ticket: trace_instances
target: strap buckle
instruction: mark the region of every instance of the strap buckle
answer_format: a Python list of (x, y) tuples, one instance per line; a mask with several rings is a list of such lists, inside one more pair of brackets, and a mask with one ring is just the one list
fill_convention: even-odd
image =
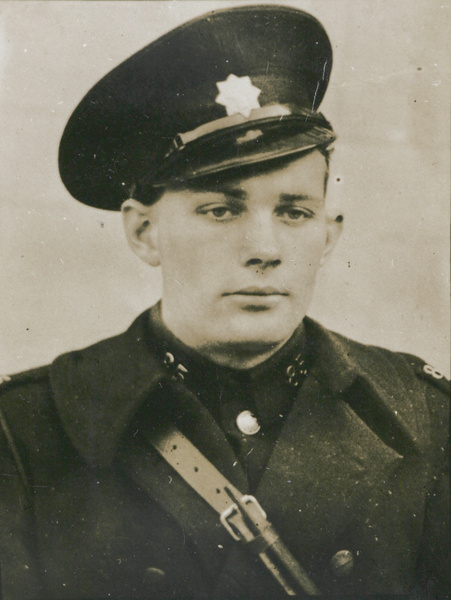
[(267, 515), (255, 497), (251, 495), (245, 495), (241, 497), (241, 511), (236, 503), (231, 505), (220, 514), (220, 520), (222, 524), (229, 533), (235, 540), (248, 542), (255, 537), (243, 518), (243, 508), (249, 517), (257, 526), (267, 519)]

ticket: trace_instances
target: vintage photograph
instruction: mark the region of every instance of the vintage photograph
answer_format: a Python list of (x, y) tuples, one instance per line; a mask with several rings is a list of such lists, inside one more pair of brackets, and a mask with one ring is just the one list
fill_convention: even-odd
[(1, 600), (199, 599), (274, 600), (288, 596), (444, 598), (451, 594), (449, 543), (449, 380), (450, 7), (439, 0), (361, 1), (302, 0), (0, 1), (1, 260), (0, 357), (0, 596)]

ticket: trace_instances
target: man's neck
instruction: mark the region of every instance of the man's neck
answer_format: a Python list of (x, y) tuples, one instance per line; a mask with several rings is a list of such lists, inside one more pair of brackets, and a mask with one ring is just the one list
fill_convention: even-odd
[(283, 346), (287, 340), (270, 344), (252, 344), (248, 343), (244, 344), (235, 344), (231, 343), (214, 345), (206, 345), (194, 349), (200, 354), (217, 365), (224, 367), (243, 370), (252, 368), (265, 361), (278, 351)]
[(304, 353), (305, 333), (303, 323), (298, 327), (289, 338), (280, 341), (266, 342), (261, 341), (235, 343), (229, 342), (204, 344), (194, 346), (175, 334), (163, 321), (161, 303), (159, 302), (150, 309), (150, 325), (153, 339), (161, 342), (165, 352), (170, 352), (179, 355), (179, 362), (196, 360), (196, 356), (206, 362), (202, 368), (208, 363), (215, 364), (220, 368), (231, 369), (241, 371), (250, 370), (261, 365), (261, 369), (265, 368), (263, 364), (268, 361), (272, 364), (272, 357), (281, 356), (281, 353), (291, 353), (285, 357), (290, 365), (293, 361), (292, 353), (296, 352), (297, 357), (300, 352)]
[(192, 339), (189, 339), (178, 331), (176, 331), (167, 323), (163, 317), (162, 303), (160, 302), (152, 308), (152, 317), (155, 326), (159, 323), (162, 332), (166, 331), (166, 336), (172, 336), (175, 342), (181, 344), (186, 347), (188, 351), (194, 352), (211, 362), (221, 367), (229, 368), (237, 370), (245, 370), (253, 368), (269, 359), (280, 349), (284, 346), (291, 336), (283, 340), (265, 341), (247, 341), (241, 342), (223, 341), (215, 343), (209, 342), (192, 344)]

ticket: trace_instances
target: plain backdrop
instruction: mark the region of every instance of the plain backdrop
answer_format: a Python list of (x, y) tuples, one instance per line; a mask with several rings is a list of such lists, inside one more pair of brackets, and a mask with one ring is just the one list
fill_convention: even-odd
[[(449, 200), (449, 0), (279, 0), (277, 4), (288, 4), (311, 12), (326, 26), (335, 52), (331, 83), (321, 109), (332, 122), (339, 136), (332, 162), (328, 201), (341, 204), (346, 214), (344, 234), (329, 265), (321, 272), (310, 314), (329, 327), (361, 341), (416, 354), (449, 373), (449, 249), (448, 244)], [(61, 352), (79, 348), (124, 330), (138, 313), (160, 298), (159, 272), (146, 266), (128, 250), (119, 215), (85, 207), (71, 198), (58, 177), (57, 156), (59, 140), (68, 117), (88, 89), (110, 69), (166, 31), (199, 14), (240, 2), (22, 1), (0, 0), (0, 241), (1, 262), (0, 325), (0, 372), (14, 372), (49, 362)]]

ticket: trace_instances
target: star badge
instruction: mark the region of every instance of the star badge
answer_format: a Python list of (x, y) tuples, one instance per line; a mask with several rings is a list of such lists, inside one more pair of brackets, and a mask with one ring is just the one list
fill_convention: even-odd
[(236, 114), (241, 114), (248, 119), (252, 110), (260, 108), (260, 104), (258, 100), (261, 90), (253, 85), (249, 76), (238, 77), (232, 74), (230, 74), (225, 81), (217, 82), (216, 85), (220, 93), (216, 98), (215, 102), (225, 107), (228, 116)]

